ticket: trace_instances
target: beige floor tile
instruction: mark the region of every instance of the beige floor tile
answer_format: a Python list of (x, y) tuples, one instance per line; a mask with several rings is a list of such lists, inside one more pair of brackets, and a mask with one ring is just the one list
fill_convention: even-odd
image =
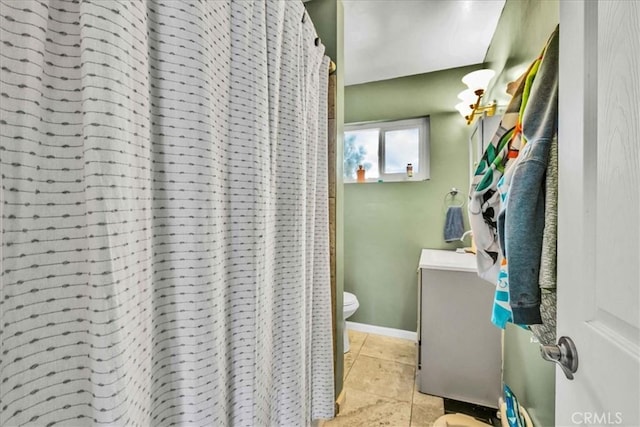
[(437, 419), (445, 413), (433, 408), (419, 405), (413, 405), (412, 410), (410, 426), (413, 427), (432, 427)]
[(360, 351), (363, 344), (368, 337), (369, 334), (357, 331), (348, 330), (349, 339), (350, 343), (350, 351), (357, 355)]
[(416, 387), (414, 389), (411, 422), (411, 427), (428, 427), (432, 426), (436, 419), (443, 415), (444, 415), (444, 404), (442, 398), (425, 394), (419, 392)]
[(438, 408), (444, 411), (444, 402), (442, 398), (438, 396), (435, 396), (419, 392), (417, 384), (414, 386), (413, 399), (413, 403), (415, 404), (427, 406), (434, 407)]
[(408, 427), (410, 423), (411, 407), (411, 402), (403, 402), (364, 392), (350, 388), (345, 388), (346, 394), (346, 401), (341, 409), (341, 413), (334, 419), (323, 424), (323, 427), (350, 427), (377, 426), (400, 427)]
[(361, 351), (353, 365), (345, 382), (345, 387), (402, 401), (411, 402), (413, 393), (415, 369), (413, 365), (404, 364), (376, 358), (364, 355)]
[(384, 336), (369, 334), (360, 351), (364, 355), (407, 364), (416, 365), (416, 344), (414, 341)]
[(344, 380), (347, 376), (360, 351), (362, 346), (366, 339), (368, 334), (356, 331), (349, 330), (348, 332), (350, 341), (350, 351), (344, 354), (344, 361), (343, 378)]
[(353, 364), (357, 357), (357, 353), (351, 352), (351, 351), (344, 354), (344, 362), (343, 375), (343, 379), (346, 379), (348, 375)]

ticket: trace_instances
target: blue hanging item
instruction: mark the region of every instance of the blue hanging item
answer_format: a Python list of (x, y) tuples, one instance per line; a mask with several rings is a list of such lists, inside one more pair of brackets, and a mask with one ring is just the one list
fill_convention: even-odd
[(527, 424), (520, 411), (520, 406), (515, 396), (508, 386), (505, 383), (504, 388), (504, 394), (506, 409), (506, 414), (509, 427), (527, 427)]
[(459, 240), (462, 236), (464, 232), (463, 216), (462, 212), (462, 208), (458, 206), (450, 206), (447, 210), (445, 222), (444, 234), (444, 238), (445, 242), (451, 242)]
[(444, 197), (445, 205), (448, 205), (446, 213), (444, 229), (444, 240), (448, 243), (460, 240), (464, 234), (464, 221), (462, 209), (464, 205), (464, 201), (462, 201), (458, 204), (456, 204), (456, 197), (459, 192), (457, 188), (453, 187)]

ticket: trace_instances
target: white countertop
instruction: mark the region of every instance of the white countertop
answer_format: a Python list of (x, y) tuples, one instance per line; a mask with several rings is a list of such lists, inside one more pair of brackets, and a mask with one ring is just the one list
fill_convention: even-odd
[(477, 267), (475, 254), (469, 253), (465, 253), (463, 254), (448, 250), (422, 249), (418, 268), (470, 272), (477, 272)]

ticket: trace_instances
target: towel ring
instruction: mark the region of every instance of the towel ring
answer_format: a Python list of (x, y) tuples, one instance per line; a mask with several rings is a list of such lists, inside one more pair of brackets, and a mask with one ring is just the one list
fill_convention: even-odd
[(453, 187), (449, 192), (445, 194), (444, 201), (445, 205), (449, 205), (446, 207), (463, 207), (465, 203), (464, 199), (463, 201), (458, 204), (455, 203), (456, 196), (460, 193), (459, 192), (457, 188)]

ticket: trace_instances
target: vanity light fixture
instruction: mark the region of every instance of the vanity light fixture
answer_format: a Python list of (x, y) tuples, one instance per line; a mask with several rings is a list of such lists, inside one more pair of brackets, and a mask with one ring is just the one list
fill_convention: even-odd
[(495, 71), (488, 69), (482, 69), (469, 73), (462, 78), (462, 82), (469, 88), (459, 93), (458, 97), (461, 101), (455, 107), (465, 119), (468, 125), (472, 123), (476, 115), (485, 113), (489, 116), (494, 116), (497, 105), (494, 100), (490, 105), (481, 106), (481, 102), (490, 81), (495, 75)]

